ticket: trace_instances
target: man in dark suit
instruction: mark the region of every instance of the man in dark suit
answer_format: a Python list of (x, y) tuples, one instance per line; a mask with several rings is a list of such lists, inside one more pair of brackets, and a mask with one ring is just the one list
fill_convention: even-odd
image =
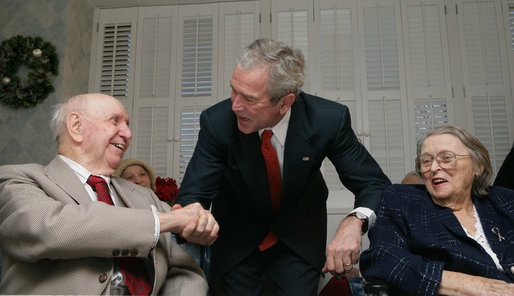
[(72, 97), (55, 110), (52, 122), (58, 143), (58, 154), (47, 167), (36, 164), (8, 165), (0, 167), (0, 247), (2, 251), (2, 280), (0, 284), (0, 294), (52, 294), (85, 295), (115, 294), (120, 295), (206, 295), (208, 286), (202, 271), (172, 238), (169, 232), (179, 233), (187, 239), (196, 243), (210, 244), (216, 239), (218, 226), (210, 213), (197, 204), (171, 211), (167, 204), (160, 201), (150, 189), (134, 184), (120, 177), (112, 176), (129, 145), (132, 135), (128, 126), (129, 118), (122, 104), (114, 98), (103, 94), (88, 94)]
[[(350, 114), (346, 106), (301, 92), (304, 79), (305, 62), (302, 53), (273, 40), (258, 39), (245, 49), (234, 70), (231, 82), (231, 98), (221, 102), (204, 111), (200, 118), (201, 128), (198, 142), (179, 191), (178, 202), (183, 205), (199, 201), (207, 208), (212, 201), (212, 211), (220, 226), (220, 237), (212, 247), (212, 277), (222, 283), (222, 293), (229, 295), (260, 295), (267, 273), (273, 282), (276, 293), (282, 295), (315, 295), (321, 270), (341, 276), (358, 262), (362, 232), (374, 218), (373, 210), (378, 206), (383, 188), (390, 183), (376, 162), (356, 138), (350, 124)], [(321, 163), (327, 156), (334, 164), (344, 185), (354, 193), (356, 211), (342, 221), (326, 252), (326, 265), (325, 260), (327, 215), (326, 206), (328, 190), (320, 170)], [(262, 150), (267, 151), (269, 135), (275, 157), (264, 156)]]

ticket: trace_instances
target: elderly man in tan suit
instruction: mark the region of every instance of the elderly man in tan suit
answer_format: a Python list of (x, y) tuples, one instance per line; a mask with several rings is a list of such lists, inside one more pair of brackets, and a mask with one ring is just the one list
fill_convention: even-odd
[(202, 271), (172, 238), (169, 232), (177, 233), (189, 241), (202, 244), (212, 244), (216, 238), (219, 227), (210, 213), (197, 204), (172, 210), (168, 205), (160, 201), (151, 190), (111, 175), (116, 169), (129, 145), (132, 135), (128, 126), (129, 118), (123, 105), (113, 97), (101, 94), (87, 94), (72, 97), (57, 108), (52, 120), (52, 125), (58, 141), (58, 154), (46, 168), (37, 164), (9, 165), (0, 167), (0, 246), (2, 253), (2, 279), (0, 285), (0, 294), (68, 294), (197, 295), (205, 296), (208, 288)]

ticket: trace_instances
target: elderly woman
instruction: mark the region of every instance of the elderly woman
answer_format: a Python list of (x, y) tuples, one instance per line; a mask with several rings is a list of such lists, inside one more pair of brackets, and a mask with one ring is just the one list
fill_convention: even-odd
[(156, 177), (153, 168), (149, 164), (141, 160), (133, 158), (129, 158), (122, 161), (114, 175), (119, 176), (129, 181), (134, 183), (151, 189), (155, 192), (155, 181)]
[(514, 295), (514, 191), (501, 187), (489, 187), (492, 176), (492, 168), (487, 150), (475, 136), (463, 129), (451, 126), (435, 128), (423, 141), (417, 159), (417, 171), (424, 177), (425, 185), (391, 185), (384, 191), (375, 226), (369, 231), (370, 248), (361, 255), (360, 266), (363, 277), (379, 279), (388, 283), (393, 291), (401, 295)]

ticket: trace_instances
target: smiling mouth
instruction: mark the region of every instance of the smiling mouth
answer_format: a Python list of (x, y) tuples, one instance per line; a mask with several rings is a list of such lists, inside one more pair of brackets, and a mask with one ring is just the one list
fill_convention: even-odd
[(447, 180), (440, 178), (436, 178), (432, 180), (432, 183), (435, 185), (437, 185), (447, 182)]
[(121, 144), (116, 144), (118, 143), (115, 144), (113, 145), (121, 150), (124, 150), (125, 148), (125, 146)]
[(248, 121), (249, 119), (249, 118), (241, 116), (239, 116), (239, 119), (243, 121)]

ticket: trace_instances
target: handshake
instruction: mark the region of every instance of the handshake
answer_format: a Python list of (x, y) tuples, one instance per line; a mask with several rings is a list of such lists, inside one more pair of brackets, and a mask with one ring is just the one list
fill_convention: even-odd
[(204, 245), (211, 245), (218, 237), (219, 226), (213, 215), (202, 207), (200, 203), (194, 203), (183, 207), (178, 204), (173, 205), (172, 211), (165, 213), (158, 213), (160, 224), (160, 232), (170, 232), (178, 234), (183, 238), (189, 242)]

